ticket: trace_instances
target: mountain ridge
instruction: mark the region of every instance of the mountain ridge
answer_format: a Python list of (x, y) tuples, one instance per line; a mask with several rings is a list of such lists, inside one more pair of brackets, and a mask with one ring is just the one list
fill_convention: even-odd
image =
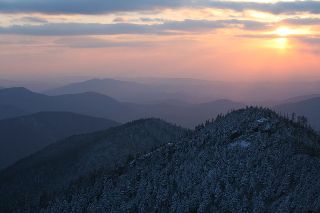
[(158, 119), (143, 119), (101, 131), (92, 133), (73, 136), (53, 144), (30, 156), (20, 161), (14, 165), (0, 172), (0, 211), (12, 211), (12, 206), (16, 205), (23, 208), (25, 199), (30, 199), (31, 206), (38, 202), (37, 200), (43, 193), (47, 193), (53, 196), (72, 182), (79, 178), (97, 170), (102, 169), (105, 171), (110, 171), (114, 168), (125, 163), (136, 155), (147, 152), (160, 145), (171, 141), (185, 133), (185, 130), (167, 123)]
[(200, 125), (192, 135), (174, 143), (165, 145), (130, 162), (124, 168), (120, 168), (111, 175), (100, 173), (92, 174), (86, 178), (78, 181), (75, 185), (65, 190), (64, 195), (42, 207), (43, 211), (57, 210), (58, 211), (69, 210), (94, 212), (99, 211), (116, 212), (123, 211), (156, 212), (231, 212), (235, 211), (244, 212), (293, 212), (320, 211), (320, 201), (316, 195), (320, 188), (318, 178), (320, 174), (320, 137), (307, 124), (294, 122), (284, 117), (279, 116), (271, 110), (259, 108), (248, 108), (217, 117), (214, 122), (209, 122), (205, 125)]
[(99, 118), (68, 112), (40, 112), (38, 113), (0, 120), (0, 135), (1, 139), (0, 146), (0, 168), (3, 168), (28, 155), (60, 139), (76, 134), (85, 133), (109, 128), (120, 124), (116, 122), (106, 119)]
[(68, 111), (86, 115), (111, 119), (121, 123), (127, 122), (133, 120), (150, 117), (158, 117), (172, 123), (176, 123), (185, 127), (193, 128), (197, 124), (215, 116), (220, 113), (225, 113), (233, 109), (237, 109), (243, 107), (244, 105), (240, 103), (231, 101), (215, 101), (205, 104), (165, 104), (137, 104), (126, 102), (121, 102), (105, 95), (93, 92), (87, 92), (78, 94), (74, 94), (51, 96), (32, 92), (23, 88), (12, 88), (10, 89), (0, 90), (0, 103), (16, 107), (18, 107), (29, 113), (33, 113), (41, 111)]

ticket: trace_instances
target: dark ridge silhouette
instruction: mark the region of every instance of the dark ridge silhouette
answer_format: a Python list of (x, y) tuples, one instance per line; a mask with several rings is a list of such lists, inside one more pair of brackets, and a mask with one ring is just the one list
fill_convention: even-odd
[(58, 140), (76, 134), (86, 133), (109, 128), (110, 127), (118, 125), (117, 122), (105, 119), (92, 117), (68, 112), (41, 112), (35, 114), (7, 119), (0, 120), (0, 169), (5, 167), (24, 157), (25, 157)]

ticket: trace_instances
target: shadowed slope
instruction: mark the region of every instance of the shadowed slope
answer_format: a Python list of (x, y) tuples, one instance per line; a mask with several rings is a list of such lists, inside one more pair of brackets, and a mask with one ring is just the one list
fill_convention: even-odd
[(93, 117), (67, 112), (41, 112), (34, 114), (8, 119), (0, 120), (0, 169), (9, 165), (22, 158), (35, 152), (56, 141), (72, 135), (91, 132), (109, 128), (110, 127), (118, 125), (118, 123), (111, 120)]

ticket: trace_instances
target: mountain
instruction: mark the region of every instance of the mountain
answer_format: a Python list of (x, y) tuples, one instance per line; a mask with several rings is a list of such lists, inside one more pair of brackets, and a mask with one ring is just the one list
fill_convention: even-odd
[(306, 94), (317, 94), (320, 90), (320, 81), (295, 81), (289, 81), (269, 82), (265, 81), (241, 82), (214, 81), (184, 78), (135, 78), (134, 81), (154, 87), (165, 89), (165, 90), (184, 95), (183, 100), (193, 103), (209, 102), (210, 100), (223, 99), (227, 99), (254, 105), (264, 103), (262, 104), (271, 106), (284, 100), (294, 96), (303, 96)]
[[(38, 198), (42, 199), (47, 196), (53, 197), (58, 196), (58, 192), (81, 177), (84, 177), (91, 173), (95, 173), (102, 169), (105, 172), (112, 171), (116, 168), (125, 164), (136, 156), (143, 153), (147, 153), (160, 146), (176, 140), (180, 137), (185, 134), (185, 130), (162, 121), (158, 119), (146, 119), (132, 122), (103, 131), (71, 137), (54, 144), (22, 160), (10, 167), (0, 173), (0, 212), (5, 212), (11, 210), (18, 210), (24, 206), (28, 208), (39, 203)], [(34, 210), (28, 209), (33, 212)]]
[(0, 120), (3, 119), (13, 117), (21, 116), (29, 113), (27, 113), (27, 112), (15, 106), (4, 105), (0, 105)]
[(68, 111), (76, 113), (98, 117), (108, 118), (119, 122), (123, 122), (134, 119), (138, 118), (137, 112), (132, 111), (132, 109), (127, 104), (118, 102), (114, 99), (107, 96), (103, 95), (97, 93), (89, 92), (78, 94), (69, 95), (51, 96), (44, 95), (39, 93), (35, 93), (31, 91), (24, 88), (9, 88), (0, 90), (0, 103), (4, 105), (8, 105), (17, 107), (21, 109), (30, 113), (34, 113), (42, 111)]
[(316, 98), (320, 97), (320, 94), (313, 94), (309, 95), (306, 95), (293, 97), (288, 99), (282, 102), (284, 103), (281, 104), (290, 103), (298, 102), (314, 98)]
[(77, 94), (50, 96), (32, 92), (24, 88), (10, 88), (6, 89), (0, 90), (0, 103), (16, 107), (24, 111), (32, 113), (43, 111), (68, 111), (93, 116), (107, 118), (120, 122), (126, 122), (137, 119), (152, 117), (158, 117), (167, 121), (192, 128), (199, 123), (212, 118), (221, 113), (226, 113), (231, 110), (243, 107), (243, 104), (227, 100), (218, 100), (203, 104), (174, 103), (144, 104), (136, 104), (125, 102), (121, 102), (107, 96), (93, 92), (89, 92)]
[[(51, 212), (198, 212), (320, 212), (320, 202), (318, 194), (320, 190), (320, 137), (304, 123), (297, 123), (279, 116), (271, 110), (259, 108), (248, 108), (232, 112), (224, 116), (218, 116), (215, 121), (200, 125), (195, 132), (190, 135), (159, 147), (151, 152), (138, 156), (124, 166), (116, 167), (112, 172), (102, 169), (80, 178), (68, 187), (64, 187), (58, 196), (50, 196), (49, 192), (42, 194), (31, 209), (32, 204), (28, 199), (24, 199), (26, 208), (20, 210), (18, 204), (13, 205), (19, 210)], [(27, 175), (12, 172), (6, 179), (1, 178), (2, 188), (5, 200), (1, 199), (4, 204), (14, 203), (13, 185), (18, 191), (21, 184), (24, 187), (29, 179)], [(13, 174), (20, 178), (21, 183), (12, 185), (7, 182), (15, 179)], [(49, 170), (50, 161), (42, 167), (37, 168), (36, 171)], [(63, 168), (67, 162), (74, 162), (70, 159), (59, 158)], [(91, 152), (93, 158), (100, 149), (97, 149)], [(34, 182), (43, 180), (31, 175)], [(87, 163), (82, 163), (79, 167), (87, 168)]]
[(58, 83), (47, 81), (33, 81), (25, 80), (17, 81), (4, 79), (0, 79), (0, 89), (4, 88), (17, 87), (23, 87), (27, 88), (31, 90), (38, 91), (42, 91), (51, 89), (58, 86), (58, 85), (62, 85), (61, 84), (57, 82)]
[(132, 81), (126, 81), (111, 79), (93, 79), (82, 82), (74, 83), (62, 87), (47, 91), (46, 94), (52, 95), (73, 94), (88, 92), (94, 92), (106, 95), (114, 98), (121, 101), (131, 102), (138, 103), (153, 103), (170, 99), (179, 99), (181, 95), (174, 93), (167, 92), (163, 88), (155, 87), (154, 86), (141, 83), (137, 83)]
[(118, 125), (118, 123), (110, 120), (92, 117), (66, 112), (41, 112), (35, 114), (8, 119), (0, 120), (0, 169), (5, 167), (24, 157), (31, 154), (60, 139), (76, 134), (86, 133), (109, 128), (110, 127)]
[(194, 128), (198, 124), (203, 122), (209, 119), (209, 120), (215, 117), (219, 114), (223, 114), (235, 109), (239, 109), (245, 106), (241, 103), (228, 100), (222, 99), (221, 100), (217, 100), (206, 103), (198, 104), (186, 104), (182, 105), (172, 104), (166, 104), (166, 103), (150, 105), (140, 105), (135, 109), (141, 112), (142, 116), (147, 117), (153, 116), (161, 118), (173, 123), (177, 123), (185, 127)]
[(314, 97), (316, 98), (302, 99), (302, 101), (285, 103), (285, 104), (278, 105), (274, 108), (278, 111), (285, 113), (290, 113), (288, 114), (296, 113), (296, 115), (305, 116), (309, 121), (309, 122), (315, 129), (320, 130), (320, 97)]
[[(106, 95), (120, 101), (144, 104), (157, 104), (174, 100), (174, 102), (183, 102), (197, 104), (220, 99), (226, 99), (249, 104), (257, 104), (266, 106), (272, 106), (294, 96), (305, 96), (305, 94), (317, 94), (320, 90), (320, 81), (304, 82), (296, 82), (292, 81), (280, 82), (232, 82), (214, 81), (185, 78), (137, 78), (121, 80), (107, 78), (99, 79), (83, 80), (90, 77), (80, 78), (60, 78), (43, 80), (43, 82), (31, 82), (25, 81), (21, 82), (5, 81), (0, 79), (0, 87), (25, 87), (34, 91), (41, 92), (50, 95), (55, 95), (72, 94), (90, 92), (94, 92)], [(77, 81), (76, 83), (69, 83)]]

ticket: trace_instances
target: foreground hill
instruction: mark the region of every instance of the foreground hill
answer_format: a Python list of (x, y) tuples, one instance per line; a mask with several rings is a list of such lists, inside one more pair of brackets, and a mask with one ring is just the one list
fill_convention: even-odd
[(56, 141), (72, 135), (86, 133), (109, 128), (118, 125), (118, 123), (111, 120), (86, 116), (78, 114), (66, 112), (41, 112), (34, 114), (8, 119), (0, 120), (0, 169), (5, 167), (24, 157), (33, 153)]
[(310, 209), (314, 212), (320, 212), (320, 202), (318, 194), (320, 190), (320, 144), (319, 137), (313, 130), (309, 128), (281, 117), (269, 110), (254, 108), (250, 108), (243, 110), (235, 111), (223, 117), (219, 116), (213, 123), (209, 123), (205, 126), (199, 126), (193, 136), (163, 146), (130, 162), (126, 166), (115, 169), (113, 173), (101, 171), (80, 179), (68, 188), (53, 201), (49, 198), (45, 199), (35, 209), (41, 208), (45, 212), (211, 212), (306, 212)]
[(142, 153), (149, 152), (155, 148), (167, 143), (178, 140), (181, 135), (185, 134), (185, 130), (180, 128), (156, 119), (149, 119), (136, 121), (117, 127), (111, 128), (107, 130), (89, 134), (74, 136), (50, 146), (31, 156), (20, 161), (13, 166), (8, 168), (0, 173), (0, 212), (22, 209), (25, 207), (32, 212), (36, 210), (28, 208), (33, 206), (37, 207), (45, 202), (50, 198), (57, 196), (62, 189), (81, 177), (85, 177), (100, 170), (108, 173), (123, 165), (130, 159)]
[(315, 129), (320, 130), (320, 97), (316, 97), (314, 98), (310, 98), (304, 99), (301, 101), (293, 102), (280, 105), (276, 106), (275, 109), (282, 112), (293, 114), (291, 113), (296, 113), (296, 115), (301, 115), (306, 116), (310, 123)]

